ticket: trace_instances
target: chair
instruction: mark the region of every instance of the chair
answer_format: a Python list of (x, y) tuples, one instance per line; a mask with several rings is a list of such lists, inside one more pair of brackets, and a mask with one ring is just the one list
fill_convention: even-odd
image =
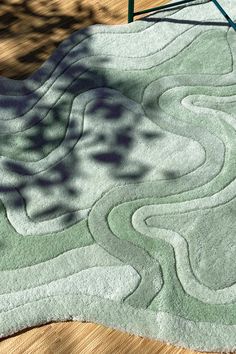
[[(176, 6), (180, 6), (189, 3), (194, 3), (194, 1), (199, 1), (197, 0), (184, 0), (169, 4), (155, 7), (136, 12), (134, 10), (134, 0), (128, 0), (128, 23), (133, 22), (135, 16), (139, 15), (158, 10), (161, 10), (169, 8), (175, 8)], [(226, 19), (231, 27), (236, 31), (236, 24), (230, 17), (224, 9), (217, 0), (211, 0), (214, 4), (223, 15)]]

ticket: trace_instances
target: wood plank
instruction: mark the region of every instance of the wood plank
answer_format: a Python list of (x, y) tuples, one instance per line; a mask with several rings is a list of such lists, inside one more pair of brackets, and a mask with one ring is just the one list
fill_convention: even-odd
[[(117, 1), (111, 0), (51, 0), (47, 1), (43, 0), (1, 0), (0, 11), (0, 75), (12, 78), (25, 78), (41, 66), (44, 61), (49, 57), (62, 40), (66, 38), (75, 31), (93, 24), (120, 24), (127, 23), (127, 0), (121, 0)], [(140, 10), (155, 5), (154, 0), (138, 0), (136, 10)], [(159, 0), (159, 3), (165, 3), (169, 0)]]
[(62, 322), (60, 323), (54, 323), (25, 331), (20, 334), (4, 340), (0, 342), (0, 353), (3, 354), (89, 354), (163, 354), (201, 354), (196, 352), (185, 349), (178, 348), (156, 341), (129, 334), (99, 325), (90, 323), (70, 322)]

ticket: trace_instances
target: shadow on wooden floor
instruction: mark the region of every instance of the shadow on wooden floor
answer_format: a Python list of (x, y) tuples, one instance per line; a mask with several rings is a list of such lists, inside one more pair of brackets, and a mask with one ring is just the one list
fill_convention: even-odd
[(68, 1), (64, 2), (62, 0), (52, 1), (43, 0), (39, 1), (30, 0), (2, 0), (0, 10), (0, 53), (0, 75), (20, 79), (25, 78), (43, 63), (55, 49), (61, 41), (77, 30), (98, 23), (107, 23), (107, 18), (112, 23), (122, 20), (118, 14), (112, 14), (108, 7), (103, 5), (98, 2), (91, 3), (79, 0)]

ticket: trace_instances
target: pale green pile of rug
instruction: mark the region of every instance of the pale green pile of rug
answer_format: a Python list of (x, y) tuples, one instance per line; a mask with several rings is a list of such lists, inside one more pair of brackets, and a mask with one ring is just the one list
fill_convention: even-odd
[[(137, 334), (200, 350), (233, 350), (236, 346), (236, 79), (235, 59), (236, 53), (236, 33), (230, 28), (212, 2), (154, 14), (129, 25), (113, 26), (96, 25), (75, 33), (60, 46), (49, 60), (29, 78), (23, 81), (0, 78), (0, 335), (6, 336), (30, 326), (61, 320), (82, 320), (96, 322)], [(235, 0), (221, 0), (222, 4), (236, 17)]]

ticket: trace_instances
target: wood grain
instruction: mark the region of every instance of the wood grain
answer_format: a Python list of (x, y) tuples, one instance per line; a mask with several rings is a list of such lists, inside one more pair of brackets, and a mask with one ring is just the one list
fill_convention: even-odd
[[(66, 38), (74, 31), (96, 23), (111, 24), (118, 24), (127, 23), (127, 0), (78, 0), (0, 0), (0, 75), (12, 78), (25, 78), (38, 68), (51, 54), (62, 40)], [(25, 331), (15, 336), (0, 341), (0, 354), (87, 354), (91, 353), (106, 354), (192, 354), (192, 351), (173, 347), (160, 342), (120, 332), (97, 324), (73, 322), (63, 322), (50, 324)], [(157, 2), (150, 0), (136, 0), (136, 10), (155, 6)], [(163, 0), (158, 3), (165, 3), (169, 0)]]
[[(95, 24), (120, 24), (127, 23), (127, 0), (121, 0), (117, 1), (111, 0), (8, 0), (0, 0), (0, 75), (12, 78), (25, 78), (42, 65), (52, 53), (62, 40), (66, 38), (73, 32), (79, 29)], [(152, 0), (136, 0), (137, 5), (135, 9), (140, 10), (149, 7), (153, 7), (156, 3)], [(165, 3), (169, 0), (159, 0), (159, 3)]]
[(185, 349), (178, 348), (156, 341), (140, 337), (125, 333), (109, 328), (103, 326), (90, 323), (70, 322), (55, 323), (32, 329), (13, 337), (3, 340), (0, 344), (0, 353), (5, 354), (91, 354), (157, 354), (198, 354), (196, 352)]

